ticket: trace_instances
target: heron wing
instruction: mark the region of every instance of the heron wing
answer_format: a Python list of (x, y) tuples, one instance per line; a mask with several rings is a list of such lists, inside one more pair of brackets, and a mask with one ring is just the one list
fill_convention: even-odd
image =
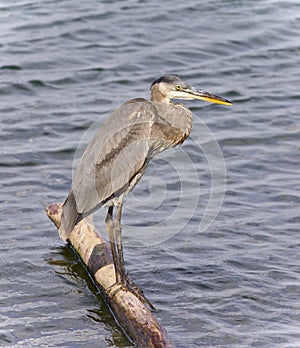
[(149, 160), (149, 150), (151, 146), (149, 139), (149, 135), (153, 124), (157, 118), (156, 110), (149, 102), (144, 99), (135, 99), (124, 104), (110, 115), (98, 131), (91, 142), (87, 147), (83, 155), (75, 174), (72, 185), (72, 192), (75, 198), (77, 211), (79, 214), (86, 215), (107, 202), (115, 196), (117, 197), (130, 188), (133, 178), (143, 170)]

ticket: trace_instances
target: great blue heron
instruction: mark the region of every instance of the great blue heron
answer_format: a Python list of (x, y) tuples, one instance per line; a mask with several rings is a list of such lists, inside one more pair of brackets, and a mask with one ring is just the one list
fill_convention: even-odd
[[(59, 231), (61, 239), (66, 240), (76, 224), (102, 206), (108, 206), (108, 212), (106, 218), (106, 226), (114, 263), (116, 278), (116, 282), (127, 286), (121, 238), (121, 224), (122, 202), (125, 195), (134, 188), (142, 176), (150, 160), (157, 154), (167, 149), (183, 143), (190, 133), (192, 126), (192, 112), (184, 105), (171, 102), (171, 99), (199, 99), (220, 104), (231, 105), (231, 102), (221, 97), (193, 88), (177, 76), (168, 75), (160, 78), (153, 82), (151, 86), (151, 97), (150, 101), (140, 98), (127, 101), (115, 111), (103, 124), (85, 150), (75, 174), (70, 192), (63, 206), (63, 211)], [(116, 213), (113, 219), (113, 209), (116, 205)]]

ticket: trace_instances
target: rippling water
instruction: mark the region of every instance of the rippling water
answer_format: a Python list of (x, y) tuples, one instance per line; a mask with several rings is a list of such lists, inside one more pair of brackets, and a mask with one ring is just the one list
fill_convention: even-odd
[[(122, 347), (131, 345), (117, 326), (76, 256), (59, 240), (57, 232), (44, 213), (46, 204), (63, 200), (70, 184), (74, 156), (81, 138), (86, 133), (86, 139), (109, 113), (128, 98), (148, 96), (151, 81), (167, 73), (177, 73), (193, 85), (234, 100), (232, 108), (195, 102), (188, 102), (195, 115), (192, 135), (181, 148), (168, 151), (153, 161), (139, 185), (127, 200), (123, 218), (124, 226), (125, 259), (130, 273), (158, 309), (156, 316), (165, 327), (175, 347), (300, 347), (300, 308), (299, 207), (300, 203), (299, 152), (300, 3), (288, 0), (183, 2), (159, 1), (45, 1), (30, 0), (0, 2), (0, 112), (1, 124), (0, 219), (2, 232), (0, 238), (0, 345), (18, 347)], [(97, 215), (97, 225), (103, 230), (104, 210)]]

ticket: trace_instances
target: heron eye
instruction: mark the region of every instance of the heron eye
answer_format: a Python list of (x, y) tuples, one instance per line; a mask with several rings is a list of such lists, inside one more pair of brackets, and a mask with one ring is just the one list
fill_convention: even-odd
[(181, 87), (180, 85), (176, 85), (175, 87), (176, 91), (178, 91), (182, 88)]

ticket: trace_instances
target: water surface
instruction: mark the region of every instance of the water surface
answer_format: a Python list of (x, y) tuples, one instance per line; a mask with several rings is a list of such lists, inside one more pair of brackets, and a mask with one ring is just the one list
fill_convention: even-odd
[[(64, 200), (71, 181), (74, 157), (83, 134), (88, 137), (108, 114), (127, 99), (148, 96), (151, 82), (163, 74), (177, 73), (193, 85), (234, 100), (232, 108), (196, 102), (187, 102), (195, 114), (192, 135), (181, 148), (168, 151), (153, 161), (142, 180), (126, 201), (123, 220), (126, 265), (129, 272), (158, 309), (156, 316), (165, 327), (175, 347), (300, 347), (300, 301), (299, 217), (300, 193), (299, 173), (300, 149), (299, 125), (300, 5), (297, 1), (221, 1), (176, 3), (169, 1), (45, 1), (29, 0), (25, 1), (2, 1), (0, 5), (0, 110), (1, 127), (0, 178), (0, 220), (2, 232), (0, 238), (0, 345), (10, 347), (126, 347), (131, 345), (114, 321), (77, 257), (59, 238), (56, 230), (43, 212), (47, 204)], [(103, 231), (105, 210), (96, 215), (97, 226)]]

